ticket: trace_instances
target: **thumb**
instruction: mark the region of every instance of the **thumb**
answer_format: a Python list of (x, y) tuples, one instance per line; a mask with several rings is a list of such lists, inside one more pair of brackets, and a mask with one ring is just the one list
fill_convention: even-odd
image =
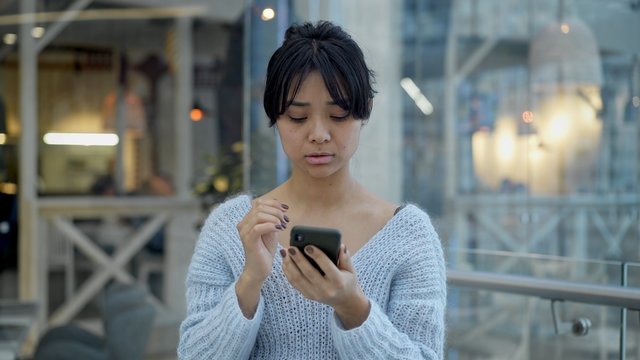
[(340, 270), (344, 270), (355, 274), (355, 270), (353, 266), (351, 256), (345, 244), (341, 244), (340, 251), (338, 261), (338, 267)]

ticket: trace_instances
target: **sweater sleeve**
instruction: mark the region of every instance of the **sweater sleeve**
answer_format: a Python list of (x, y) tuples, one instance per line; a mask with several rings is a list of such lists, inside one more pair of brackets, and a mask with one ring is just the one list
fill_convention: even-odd
[(331, 326), (335, 346), (341, 359), (442, 359), (444, 344), (444, 318), (446, 302), (446, 274), (443, 254), (439, 239), (427, 217), (418, 228), (416, 241), (403, 241), (404, 244), (412, 244), (392, 251), (407, 251), (412, 257), (402, 264), (392, 279), (388, 307), (386, 314), (376, 302), (371, 301), (371, 309), (367, 320), (357, 328), (345, 330), (335, 314)]
[(224, 249), (229, 249), (233, 234), (229, 220), (220, 206), (208, 219), (199, 237), (189, 269), (186, 282), (187, 316), (181, 325), (178, 352), (179, 359), (247, 359), (254, 345), (263, 314), (264, 304), (261, 296), (256, 313), (252, 319), (245, 318), (239, 306), (235, 289), (236, 280), (224, 255)]

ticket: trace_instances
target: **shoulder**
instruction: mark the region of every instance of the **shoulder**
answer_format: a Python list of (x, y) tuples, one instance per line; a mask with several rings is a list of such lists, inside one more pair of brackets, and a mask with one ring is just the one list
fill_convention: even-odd
[(245, 194), (241, 194), (228, 199), (213, 209), (207, 218), (199, 234), (191, 264), (191, 271), (204, 274), (201, 269), (219, 269), (216, 271), (223, 271), (222, 267), (226, 264), (226, 261), (211, 261), (212, 258), (233, 258), (242, 256), (241, 250), (241, 246), (237, 245), (238, 241), (238, 233), (236, 227), (237, 223), (242, 219), (251, 207), (251, 197)]
[(431, 221), (430, 217), (426, 212), (416, 205), (412, 204), (407, 204), (395, 215), (392, 228), (398, 234), (395, 238), (401, 241), (394, 241), (395, 246), (400, 248), (396, 251), (403, 253), (405, 257), (401, 259), (401, 273), (411, 278), (416, 276), (422, 279), (428, 283), (443, 289), (446, 289), (446, 268), (443, 247), (439, 236)]
[(235, 226), (246, 214), (251, 209), (251, 197), (247, 194), (241, 194), (229, 198), (214, 208), (209, 214), (205, 223), (205, 228), (211, 223), (222, 221), (226, 223), (231, 223)]
[(414, 248), (417, 246), (423, 248), (429, 248), (441, 253), (441, 244), (440, 239), (436, 230), (432, 223), (431, 219), (427, 213), (417, 205), (408, 203), (402, 206), (399, 211), (395, 214), (393, 220), (390, 224), (390, 229), (404, 239), (405, 244)]
[(236, 233), (236, 226), (251, 208), (251, 197), (245, 194), (241, 194), (228, 199), (213, 209), (208, 216), (200, 232), (198, 244), (203, 245), (219, 237), (218, 235), (232, 235)]
[(395, 215), (395, 226), (402, 230), (415, 231), (417, 230), (430, 232), (431, 231), (436, 232), (429, 216), (423, 209), (414, 204), (409, 203), (401, 206), (397, 211)]

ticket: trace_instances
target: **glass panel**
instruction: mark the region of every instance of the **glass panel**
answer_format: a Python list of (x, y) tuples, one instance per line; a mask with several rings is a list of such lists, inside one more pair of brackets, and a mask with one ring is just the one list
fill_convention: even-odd
[[(474, 290), (449, 288), (450, 306), (447, 312), (448, 333), (447, 338), (447, 358), (452, 359), (555, 359), (618, 359), (619, 348), (620, 310), (602, 306), (565, 302), (559, 302), (555, 304), (559, 320), (558, 325), (561, 334), (555, 333), (550, 301), (536, 298)], [(638, 328), (637, 313), (629, 313), (629, 317), (626, 349), (628, 358), (635, 358), (638, 354)], [(574, 336), (569, 329), (575, 319), (588, 319), (591, 324), (587, 336)]]
[[(621, 332), (622, 314), (618, 308), (563, 301), (558, 301), (554, 303), (560, 333), (556, 333), (554, 325), (551, 300), (453, 286), (449, 286), (447, 321), (449, 327), (448, 338), (448, 357), (457, 359), (490, 358), (514, 358), (585, 359), (618, 358)], [(519, 275), (613, 286), (621, 285), (622, 264), (614, 261), (594, 261), (528, 254), (516, 255), (504, 252), (477, 250), (473, 251), (463, 250), (449, 252), (449, 258), (466, 259), (465, 270), (475, 270), (501, 273), (505, 272), (503, 264), (515, 264), (506, 273)], [(634, 358), (638, 355), (639, 329), (637, 311), (628, 311), (626, 315), (626, 353), (629, 358)], [(576, 336), (569, 329), (581, 319), (588, 319), (591, 325), (586, 335)], [(628, 285), (636, 287), (640, 268), (636, 262), (628, 265)]]

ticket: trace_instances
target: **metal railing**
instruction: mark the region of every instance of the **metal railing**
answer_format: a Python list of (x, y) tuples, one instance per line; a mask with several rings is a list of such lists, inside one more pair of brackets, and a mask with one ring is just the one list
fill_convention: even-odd
[(544, 279), (527, 276), (500, 274), (496, 273), (460, 270), (448, 270), (448, 280), (449, 284), (462, 287), (470, 287), (478, 289), (495, 291), (521, 295), (532, 296), (552, 300), (564, 300), (576, 302), (625, 308), (633, 310), (640, 310), (640, 289), (582, 283), (562, 280)]

